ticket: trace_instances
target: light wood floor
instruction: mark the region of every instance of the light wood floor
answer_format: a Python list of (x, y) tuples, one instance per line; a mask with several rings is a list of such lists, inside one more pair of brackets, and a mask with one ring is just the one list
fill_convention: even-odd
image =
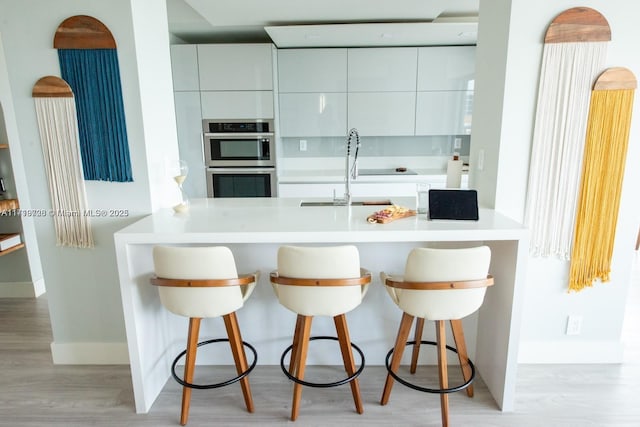
[[(125, 366), (61, 366), (51, 364), (50, 349), (51, 335), (46, 298), (35, 299), (0, 299), (0, 426), (178, 426), (181, 389), (171, 378), (148, 415), (135, 415), (129, 368)], [(516, 412), (500, 413), (481, 380), (475, 383), (475, 397), (470, 399), (462, 392), (450, 396), (451, 425), (456, 426), (501, 426), (516, 427), (539, 426), (640, 426), (640, 357), (637, 328), (640, 324), (640, 273), (636, 272), (632, 301), (635, 306), (633, 321), (625, 336), (635, 337), (627, 362), (621, 365), (520, 365), (518, 370)], [(349, 386), (330, 389), (304, 389), (300, 415), (295, 424), (302, 426), (341, 426), (362, 425), (393, 426), (440, 426), (439, 396), (416, 392), (396, 383), (388, 406), (379, 406), (379, 401), (385, 374), (384, 368), (367, 366), (360, 378), (365, 410), (361, 416), (355, 413)], [(295, 425), (288, 420), (292, 386), (276, 366), (258, 366), (250, 376), (256, 410), (252, 415), (244, 409), (240, 387), (236, 384), (217, 390), (194, 390), (189, 423), (191, 427), (210, 425), (233, 426), (259, 425), (264, 426)], [(223, 379), (228, 367), (198, 369), (201, 381)], [(430, 368), (421, 368), (417, 375), (423, 385), (435, 384), (436, 372)], [(339, 379), (340, 372), (334, 368), (311, 367), (307, 375), (325, 375)]]

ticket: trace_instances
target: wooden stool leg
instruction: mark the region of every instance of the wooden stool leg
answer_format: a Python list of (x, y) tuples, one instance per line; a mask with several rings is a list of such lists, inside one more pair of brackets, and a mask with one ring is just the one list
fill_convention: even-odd
[[(189, 318), (189, 327), (187, 343), (187, 348), (184, 372), (184, 381), (192, 384), (194, 373), (198, 340), (201, 318)], [(180, 424), (184, 426), (188, 420), (191, 394), (192, 388), (185, 386), (183, 388), (181, 412)]]
[(417, 364), (422, 336), (423, 332), (424, 324), (425, 319), (420, 317), (416, 319), (416, 324), (414, 338), (415, 344), (413, 348), (412, 358), (411, 362), (410, 371), (411, 374), (415, 374), (417, 368)]
[[(231, 349), (234, 359), (237, 373), (240, 374), (248, 369), (248, 365), (239, 327), (236, 314), (233, 312), (223, 316), (224, 321)], [(247, 409), (250, 413), (254, 412), (254, 405), (251, 392), (248, 376), (246, 376), (240, 380), (240, 382), (244, 398)]]
[[(437, 349), (438, 357), (439, 379), (440, 388), (444, 389), (448, 388), (447, 361), (446, 337), (445, 324), (443, 320), (436, 321)], [(441, 404), (442, 424), (443, 427), (448, 427), (449, 423), (449, 417), (448, 394), (444, 393), (440, 395)]]
[[(453, 336), (455, 343), (462, 372), (465, 382), (471, 378), (471, 368), (469, 365), (469, 360), (464, 335), (462, 322), (461, 318), (456, 320), (450, 320)], [(469, 397), (473, 397), (473, 384), (471, 384), (466, 388), (466, 392)]]
[[(300, 330), (299, 339), (297, 343), (294, 343), (294, 348), (296, 345), (300, 347), (297, 351), (299, 357), (295, 362), (295, 366), (298, 374), (297, 379), (304, 380), (306, 360), (311, 328), (312, 320), (312, 316), (302, 316), (302, 323)], [(291, 420), (295, 421), (298, 415), (302, 391), (302, 384), (294, 383), (293, 401), (292, 405)]]
[(298, 314), (297, 318), (294, 332), (293, 341), (292, 345), (293, 345), (290, 358), (289, 367), (289, 373), (297, 378), (297, 368), (296, 364), (300, 357), (299, 353), (300, 347), (299, 345), (300, 335), (302, 332), (304, 321), (304, 316)]
[[(350, 338), (345, 313), (334, 317), (334, 321), (343, 359), (346, 372), (349, 377), (356, 372), (352, 348), (350, 342)], [(350, 383), (352, 393), (357, 413), (362, 414), (364, 411), (360, 391), (358, 378), (354, 378)]]
[[(394, 351), (390, 365), (390, 368), (392, 372), (396, 373), (399, 367), (404, 350), (406, 346), (406, 342), (413, 322), (414, 317), (406, 313), (403, 313), (394, 348)], [(386, 379), (381, 400), (381, 405), (385, 405), (388, 403), (394, 380), (392, 376), (388, 373)]]

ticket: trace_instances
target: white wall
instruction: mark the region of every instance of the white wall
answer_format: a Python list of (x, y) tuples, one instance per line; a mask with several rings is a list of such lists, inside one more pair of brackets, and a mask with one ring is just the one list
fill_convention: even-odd
[(179, 202), (179, 191), (173, 177), (179, 174), (178, 152), (175, 108), (167, 108), (168, 104), (173, 106), (174, 100), (170, 58), (169, 37), (167, 26), (167, 12), (164, 0), (131, 0), (135, 47), (142, 107), (144, 138), (146, 142), (148, 166), (147, 170), (151, 194), (152, 210), (175, 205)]
[[(0, 33), (3, 39), (10, 84), (12, 89), (23, 160), (21, 167), (26, 175), (31, 195), (31, 207), (49, 209), (50, 203), (33, 101), (30, 95), (34, 82), (46, 75), (60, 75), (57, 53), (52, 47), (55, 30), (62, 21), (70, 16), (84, 14), (97, 18), (111, 30), (117, 44), (128, 137), (134, 183), (86, 182), (89, 209), (127, 209), (130, 215), (125, 218), (108, 217), (95, 219), (92, 224), (96, 247), (92, 249), (76, 249), (56, 247), (52, 218), (37, 219), (35, 223), (47, 287), (54, 342), (52, 346), (54, 361), (79, 363), (97, 361), (108, 363), (127, 362), (126, 341), (112, 233), (157, 208), (167, 204), (160, 187), (171, 179), (159, 165), (158, 159), (172, 163), (172, 155), (177, 162), (177, 148), (171, 80), (165, 5), (165, 0), (89, 0), (80, 2), (72, 0), (58, 0), (54, 3), (31, 0), (20, 1), (0, 0)], [(145, 15), (148, 22), (139, 25)], [(151, 64), (160, 64), (160, 71)]]
[[(15, 296), (19, 297), (38, 296), (44, 292), (44, 282), (33, 218), (29, 217), (2, 217), (0, 227), (0, 232), (11, 232), (22, 231), (23, 240), (26, 244), (26, 249), (18, 251), (0, 258), (0, 281), (0, 297)], [(9, 144), (10, 148), (5, 154), (5, 158), (19, 167), (13, 167), (8, 164), (2, 165), (8, 169), (5, 174), (4, 168), (0, 168), (8, 188), (15, 189), (15, 194), (10, 194), (10, 198), (17, 197), (23, 208), (29, 208), (30, 200), (27, 184), (27, 178), (22, 166), (23, 160), (12, 96), (2, 38), (0, 33), (0, 142)]]
[[(473, 165), (481, 149), (485, 150), (485, 170), (472, 170), (472, 184), (478, 188), (483, 203), (522, 222), (526, 196), (528, 170), (544, 35), (550, 22), (562, 11), (577, 6), (593, 7), (606, 17), (612, 29), (612, 41), (609, 45), (606, 67), (625, 66), (640, 77), (640, 57), (637, 53), (637, 42), (640, 38), (640, 31), (635, 18), (640, 11), (640, 3), (621, 0), (576, 2), (565, 0), (550, 2), (532, 2), (524, 0), (481, 0), (477, 56), (478, 60), (471, 159)], [(620, 338), (626, 299), (629, 289), (634, 247), (640, 215), (640, 205), (634, 188), (640, 177), (634, 161), (638, 159), (639, 149), (640, 113), (635, 105), (612, 266), (611, 282), (577, 293), (567, 294), (569, 262), (552, 259), (529, 258), (525, 309), (521, 339), (520, 362), (617, 362), (621, 360), (622, 347)], [(566, 319), (571, 313), (585, 316), (580, 336), (565, 336)]]

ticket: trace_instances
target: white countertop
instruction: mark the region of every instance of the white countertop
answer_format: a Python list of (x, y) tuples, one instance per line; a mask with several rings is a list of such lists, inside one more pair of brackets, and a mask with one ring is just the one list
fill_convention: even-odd
[[(197, 199), (192, 202), (189, 212), (185, 214), (176, 214), (170, 209), (163, 209), (117, 232), (116, 241), (123, 238), (123, 242), (153, 243), (157, 242), (190, 243), (202, 243), (220, 241), (235, 243), (268, 242), (368, 242), (394, 241), (398, 242), (433, 241), (500, 240), (517, 240), (526, 236), (526, 229), (521, 224), (489, 209), (480, 209), (480, 221), (429, 220), (423, 215), (401, 219), (387, 224), (371, 224), (366, 221), (367, 216), (384, 207), (380, 206), (339, 206), (299, 207), (300, 199), (290, 198), (239, 198), (235, 199)], [(411, 209), (415, 209), (415, 198), (396, 197), (392, 202)], [(308, 198), (304, 200), (328, 200)]]

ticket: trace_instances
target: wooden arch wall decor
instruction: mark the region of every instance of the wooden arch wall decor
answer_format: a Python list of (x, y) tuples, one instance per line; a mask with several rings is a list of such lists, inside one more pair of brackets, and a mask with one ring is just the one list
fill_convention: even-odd
[(632, 72), (625, 67), (608, 68), (596, 81), (591, 99), (581, 184), (569, 278), (569, 291), (578, 291), (591, 286), (596, 279), (605, 282), (609, 281), (615, 236), (629, 136), (634, 97), (637, 81)]
[(43, 153), (44, 162), (49, 188), (57, 245), (84, 248), (94, 247), (90, 219), (87, 215), (87, 200), (80, 155), (76, 109), (73, 91), (66, 81), (56, 76), (47, 76), (38, 80), (32, 90)]
[(525, 222), (530, 230), (530, 252), (532, 256), (554, 256), (564, 260), (570, 259), (573, 238), (577, 201), (592, 84), (604, 68), (607, 46), (611, 38), (611, 31), (606, 19), (596, 10), (584, 7), (577, 7), (561, 12), (549, 25), (545, 34), (532, 146), (525, 214)]
[(45, 76), (37, 81), (32, 90), (32, 97), (36, 98), (37, 97), (43, 98), (50, 97), (73, 97), (73, 91), (66, 81), (56, 76)]
[(77, 104), (78, 125), (82, 160), (85, 179), (90, 180), (118, 181), (122, 182), (133, 181), (127, 136), (119, 68), (115, 39), (109, 29), (101, 21), (89, 16), (79, 15), (66, 18), (56, 30), (53, 46), (58, 50), (62, 78), (67, 81), (73, 90)]
[(100, 21), (92, 17), (84, 15), (78, 15), (65, 19), (59, 26), (56, 31), (54, 38), (54, 48), (59, 49), (116, 49), (116, 43), (110, 30)]
[(611, 41), (611, 30), (605, 17), (595, 10), (587, 7), (576, 7), (565, 11), (560, 14), (552, 21), (547, 30), (544, 41), (546, 43), (557, 43), (597, 41)]

